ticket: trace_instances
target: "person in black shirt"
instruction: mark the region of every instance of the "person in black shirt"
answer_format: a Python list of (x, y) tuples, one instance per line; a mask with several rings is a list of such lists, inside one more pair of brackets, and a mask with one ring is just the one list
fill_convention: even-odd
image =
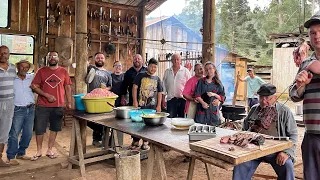
[(133, 105), (132, 92), (132, 88), (134, 79), (138, 73), (146, 72), (147, 70), (147, 68), (143, 66), (143, 60), (141, 56), (142, 55), (136, 54), (133, 58), (133, 65), (130, 69), (125, 72), (124, 79), (121, 86), (121, 105), (127, 105), (125, 98), (127, 94), (128, 91), (129, 93), (129, 101), (128, 105), (131, 106)]
[[(161, 105), (162, 95), (163, 89), (161, 81), (159, 77), (155, 75), (157, 68), (157, 66), (158, 62), (153, 58), (151, 58), (148, 63), (148, 68), (147, 72), (141, 73), (138, 74), (135, 78), (133, 84), (132, 92), (133, 102), (133, 106), (137, 107), (141, 107), (141, 109), (155, 109), (158, 111), (156, 112), (161, 112)], [(141, 139), (132, 136), (133, 140), (131, 145), (131, 149), (137, 149), (139, 146), (139, 140)], [(144, 141), (142, 147), (141, 145), (141, 149), (146, 150), (150, 148), (147, 141)]]
[(122, 73), (122, 65), (120, 61), (115, 61), (113, 67), (114, 67), (114, 71), (111, 75), (112, 79), (112, 86), (111, 91), (119, 96), (116, 100), (115, 105), (117, 107), (121, 106), (121, 99), (120, 95), (121, 89), (121, 85), (124, 79), (124, 73)]

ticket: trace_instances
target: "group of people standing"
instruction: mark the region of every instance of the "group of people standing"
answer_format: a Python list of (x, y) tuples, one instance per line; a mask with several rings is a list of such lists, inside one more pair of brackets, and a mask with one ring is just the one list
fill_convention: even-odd
[[(8, 46), (0, 46), (0, 109), (0, 167), (20, 164), (17, 159), (22, 160), (36, 160), (42, 156), (42, 145), (44, 136), (49, 122), (49, 128), (50, 132), (46, 154), (47, 157), (53, 159), (57, 157), (57, 154), (53, 152), (53, 148), (57, 134), (61, 129), (64, 108), (71, 108), (71, 81), (68, 72), (63, 68), (58, 65), (59, 60), (58, 53), (53, 51), (48, 53), (47, 57), (48, 65), (38, 69), (35, 75), (27, 73), (33, 66), (28, 60), (21, 60), (15, 65), (9, 62), (10, 52)], [(32, 138), (33, 129), (35, 130), (37, 147), (37, 151), (35, 155), (31, 157), (26, 155), (26, 151)], [(6, 142), (8, 145), (6, 152), (7, 156), (7, 161), (2, 160), (2, 155)], [(38, 95), (37, 102), (35, 102), (34, 92)], [(20, 132), (22, 137), (19, 138)]]

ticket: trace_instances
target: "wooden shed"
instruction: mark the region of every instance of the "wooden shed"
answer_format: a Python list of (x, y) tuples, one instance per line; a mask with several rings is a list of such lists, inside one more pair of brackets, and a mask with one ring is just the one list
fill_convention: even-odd
[(288, 92), (288, 87), (293, 81), (295, 77), (298, 70), (298, 68), (295, 64), (293, 58), (293, 54), (292, 54), (298, 43), (300, 38), (302, 38), (308, 41), (309, 41), (309, 39), (306, 33), (301, 35), (302, 34), (294, 33), (285, 33), (283, 34), (269, 34), (267, 43), (273, 43), (273, 54), (272, 73), (271, 83), (275, 85), (277, 88), (277, 93), (281, 93), (283, 92), (287, 94)]

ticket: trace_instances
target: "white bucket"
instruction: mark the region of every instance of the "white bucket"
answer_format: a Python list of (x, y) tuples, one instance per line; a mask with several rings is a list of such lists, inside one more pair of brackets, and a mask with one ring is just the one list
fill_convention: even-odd
[(300, 105), (295, 105), (295, 114), (298, 115), (303, 115), (303, 105), (299, 104)]

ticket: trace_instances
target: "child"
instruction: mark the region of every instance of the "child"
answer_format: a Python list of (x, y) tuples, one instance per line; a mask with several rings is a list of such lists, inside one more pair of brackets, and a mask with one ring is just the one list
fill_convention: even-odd
[(224, 88), (219, 78), (217, 70), (215, 66), (212, 62), (208, 61), (205, 65), (205, 69), (206, 77), (203, 78), (199, 80), (197, 86), (196, 85), (195, 95), (196, 99), (200, 102), (197, 105), (197, 111), (195, 119), (195, 122), (203, 124), (213, 125), (217, 125), (221, 123), (221, 122), (218, 110), (219, 111), (220, 102), (224, 103), (225, 97), (225, 93)]
[[(148, 63), (147, 72), (138, 74), (135, 78), (134, 82), (133, 83), (132, 93), (133, 99), (133, 106), (137, 107), (141, 107), (141, 109), (155, 109), (158, 111), (156, 112), (161, 112), (161, 102), (163, 89), (161, 81), (159, 77), (155, 75), (157, 68), (157, 66), (158, 62), (153, 58), (151, 58)], [(137, 149), (139, 146), (139, 138), (132, 137), (133, 141), (131, 145), (131, 149)], [(141, 149), (146, 150), (150, 148), (147, 141), (144, 141), (142, 147), (141, 145)]]

